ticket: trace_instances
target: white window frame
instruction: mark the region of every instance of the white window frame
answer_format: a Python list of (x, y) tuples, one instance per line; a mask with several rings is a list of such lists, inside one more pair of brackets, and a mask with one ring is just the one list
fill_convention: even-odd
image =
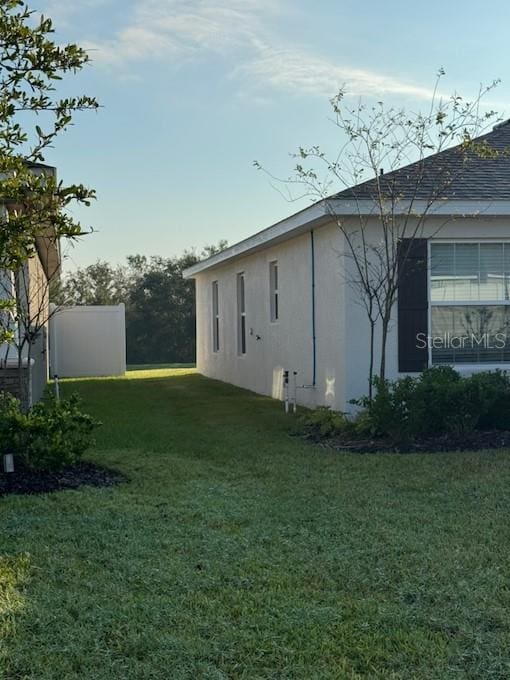
[[(429, 335), (432, 331), (432, 306), (444, 306), (448, 307), (461, 306), (510, 306), (510, 300), (448, 301), (432, 301), (431, 297), (432, 283), (431, 277), (432, 273), (432, 257), (431, 252), (433, 244), (491, 244), (489, 243), (501, 244), (501, 243), (510, 245), (510, 239), (502, 237), (503, 238), (440, 238), (428, 239), (427, 250), (427, 285), (428, 307), (428, 323)], [(444, 365), (450, 365), (455, 368), (458, 372), (470, 372), (494, 370), (498, 369), (510, 371), (510, 362), (502, 362), (498, 363), (463, 363), (441, 364)], [(429, 342), (428, 353), (428, 366), (432, 368), (432, 346)]]
[(280, 316), (279, 281), (279, 269), (278, 260), (269, 261), (269, 278), (270, 300), (270, 323), (278, 323)]
[(237, 306), (237, 352), (239, 357), (245, 356), (247, 351), (247, 344), (246, 339), (247, 335), (246, 330), (246, 280), (244, 271), (237, 273), (236, 278)]
[(220, 350), (220, 326), (219, 303), (219, 284), (218, 280), (212, 281), (212, 290), (211, 288), (212, 296), (212, 344), (213, 352), (217, 354)]

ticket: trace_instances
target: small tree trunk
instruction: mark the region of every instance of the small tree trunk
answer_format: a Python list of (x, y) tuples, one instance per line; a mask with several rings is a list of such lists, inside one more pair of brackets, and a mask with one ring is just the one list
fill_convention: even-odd
[(369, 369), (369, 379), (368, 396), (370, 401), (372, 401), (373, 395), (373, 385), (374, 363), (375, 334), (375, 322), (372, 318), (370, 321), (370, 346)]
[(22, 411), (25, 412), (30, 408), (30, 402), (29, 383), (27, 380), (30, 376), (28, 372), (28, 368), (25, 368), (23, 364), (23, 352), (24, 346), (23, 344), (18, 347), (18, 375), (19, 397)]
[(381, 357), (380, 362), (379, 377), (382, 382), (386, 379), (386, 362), (387, 340), (388, 334), (389, 318), (383, 318), (382, 321), (381, 349)]
[(28, 345), (27, 359), (26, 378), (26, 404), (27, 412), (33, 405), (32, 379), (32, 369), (31, 360), (32, 356), (31, 347), (31, 342), (29, 342)]

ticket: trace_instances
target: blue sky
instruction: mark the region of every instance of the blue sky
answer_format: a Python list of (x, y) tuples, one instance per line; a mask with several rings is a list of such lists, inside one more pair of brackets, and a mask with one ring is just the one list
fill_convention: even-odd
[(500, 113), (510, 115), (510, 55), (506, 49), (510, 10), (507, 2), (444, 1), (408, 2), (397, 0), (377, 1), (195, 0), (42, 0), (31, 5), (54, 19), (58, 41), (75, 41), (89, 48), (92, 64), (70, 83), (74, 92), (96, 95), (102, 104), (100, 112), (79, 114), (73, 127), (45, 159), (56, 166), (65, 182), (79, 181), (96, 188), (99, 199), (91, 209), (75, 211), (85, 224), (96, 230), (71, 251), (68, 267), (88, 264), (100, 258), (119, 264), (128, 254), (139, 253), (168, 256), (224, 238), (233, 243), (303, 207), (306, 203), (288, 204), (252, 166), (254, 158), (276, 174), (287, 175), (293, 164), (288, 154), (299, 146), (318, 143), (332, 152), (338, 144), (329, 116), (328, 98), (342, 85), (352, 97), (380, 100), (415, 110), (426, 105), (440, 65), (448, 71), (441, 88), (449, 93), (455, 90), (468, 97), (476, 95), (479, 85), (500, 77), (503, 82), (490, 96), (490, 102)]

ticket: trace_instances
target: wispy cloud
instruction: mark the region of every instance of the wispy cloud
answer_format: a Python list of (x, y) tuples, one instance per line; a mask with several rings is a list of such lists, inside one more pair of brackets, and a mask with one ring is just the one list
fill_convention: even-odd
[[(305, 95), (332, 95), (340, 86), (346, 86), (348, 93), (356, 95), (382, 95), (395, 94), (424, 99), (431, 97), (430, 90), (391, 76), (352, 67), (312, 53), (290, 47), (274, 48), (274, 44), (285, 44), (284, 38), (273, 34), (272, 27), (278, 14), (292, 11), (280, 0), (138, 0), (124, 26), (108, 41), (91, 41), (84, 43), (94, 61), (119, 70), (132, 69), (137, 62), (155, 60), (179, 64), (190, 59), (204, 58), (213, 54), (235, 58), (238, 65), (231, 73), (251, 89), (275, 91)], [(102, 0), (86, 0), (97, 3)]]
[(120, 66), (144, 59), (182, 59), (212, 52), (225, 54), (250, 47), (263, 29), (263, 19), (273, 9), (273, 3), (269, 0), (141, 0), (135, 7), (129, 21), (109, 42), (90, 42), (86, 44), (96, 61), (116, 66)]
[(237, 72), (257, 86), (270, 86), (278, 90), (313, 95), (322, 95), (329, 96), (344, 87), (349, 95), (403, 95), (421, 99), (430, 99), (433, 93), (431, 89), (422, 87), (396, 78), (371, 71), (358, 69), (345, 65), (338, 64), (326, 58), (310, 54), (304, 51), (288, 49), (276, 49), (260, 45), (258, 55), (238, 68)]

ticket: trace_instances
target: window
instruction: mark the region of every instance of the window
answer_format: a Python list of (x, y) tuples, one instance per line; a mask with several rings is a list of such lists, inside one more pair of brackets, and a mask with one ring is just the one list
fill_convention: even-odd
[(218, 281), (214, 281), (212, 284), (212, 317), (213, 351), (217, 353), (220, 349), (219, 317), (219, 294)]
[(238, 321), (238, 354), (242, 355), (246, 354), (246, 318), (245, 295), (245, 280), (244, 273), (239, 273), (237, 276), (237, 299)]
[(510, 243), (482, 243), (458, 242), (454, 243), (432, 243), (430, 250), (431, 359), (433, 364), (489, 364), (510, 363)]
[(270, 319), (272, 323), (279, 319), (279, 298), (278, 265), (277, 260), (269, 263), (270, 302)]

